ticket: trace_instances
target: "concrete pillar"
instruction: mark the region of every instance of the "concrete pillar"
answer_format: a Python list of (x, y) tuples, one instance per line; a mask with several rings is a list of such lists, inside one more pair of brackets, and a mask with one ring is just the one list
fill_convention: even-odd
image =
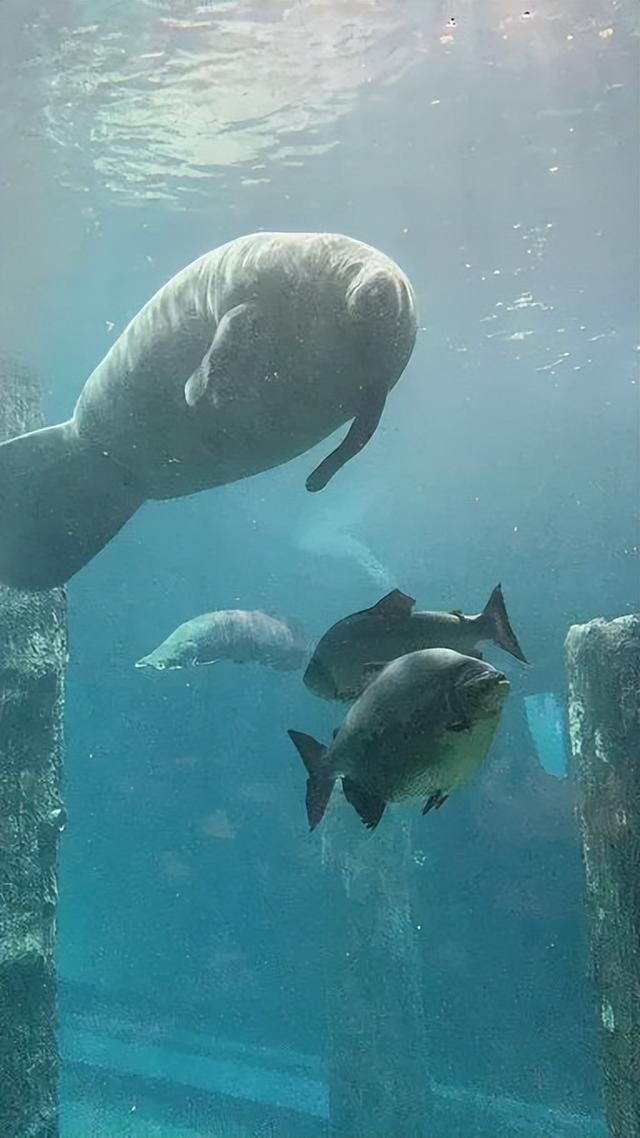
[(419, 937), (409, 889), (410, 844), (409, 823), (391, 807), (374, 833), (368, 833), (351, 815), (351, 809), (341, 803), (331, 808), (322, 826), (323, 860), (330, 879), (327, 895), (328, 948), (331, 971), (327, 996), (329, 1036), (330, 1138), (430, 1138), (431, 1095), (424, 1018)]
[(640, 616), (632, 615), (609, 621), (599, 619), (570, 629), (565, 646), (569, 683), (569, 723), (571, 742), (571, 772), (577, 791), (577, 808), (585, 869), (590, 936), (602, 1038), (606, 1108), (611, 1138), (640, 1138)]
[[(63, 676), (67, 653), (64, 591), (59, 589), (40, 594), (28, 594), (0, 586), (0, 1135), (4, 1138), (58, 1138), (57, 1095), (58, 1062), (55, 1013), (55, 925), (57, 894), (56, 863), (58, 836), (65, 817), (60, 791), (62, 742)], [(0, 356), (0, 441), (41, 425), (40, 392), (32, 376), (13, 359)]]

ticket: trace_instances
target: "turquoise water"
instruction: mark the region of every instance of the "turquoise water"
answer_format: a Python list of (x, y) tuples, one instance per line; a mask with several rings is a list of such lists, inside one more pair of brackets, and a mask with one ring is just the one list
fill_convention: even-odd
[[(417, 1062), (433, 1092), (423, 1138), (593, 1137), (603, 1131), (598, 1025), (587, 950), (582, 869), (565, 758), (563, 640), (571, 623), (637, 611), (638, 93), (636, 11), (626, 0), (543, 0), (529, 9), (501, 0), (445, 6), (434, 0), (226, 0), (218, 3), (154, 0), (11, 0), (3, 6), (0, 223), (2, 348), (23, 357), (42, 379), (48, 421), (68, 418), (83, 383), (134, 314), (171, 275), (208, 249), (253, 230), (328, 230), (356, 236), (395, 258), (414, 284), (420, 313), (416, 347), (372, 441), (319, 495), (306, 493), (305, 479), (341, 436), (268, 473), (186, 499), (147, 504), (68, 587), (71, 657), (67, 681), (65, 787), (69, 821), (61, 846), (59, 940), (62, 1138), (355, 1136), (331, 1123), (337, 1072), (369, 1066), (383, 1079)], [(344, 711), (311, 696), (298, 672), (278, 673), (249, 663), (147, 676), (133, 665), (182, 622), (210, 609), (257, 608), (302, 621), (312, 641), (339, 619), (399, 587), (424, 608), (478, 612), (499, 580), (529, 669), (489, 645), (485, 657), (508, 675), (512, 688), (490, 756), (478, 778), (439, 813), (393, 806), (373, 836), (349, 814), (341, 838), (354, 862), (368, 855), (376, 868), (370, 907), (406, 912), (415, 968), (409, 978), (364, 941), (357, 969), (346, 963), (347, 931), (369, 920), (328, 862), (326, 833), (306, 830), (303, 767), (285, 732), (292, 727), (328, 740)], [(371, 1026), (390, 989), (401, 995), (410, 982), (419, 994), (424, 1035), (400, 1017), (389, 1056), (380, 1055)], [(362, 1133), (376, 1135), (376, 1103), (363, 1102)], [(394, 1138), (416, 1134), (400, 1111)], [(354, 1032), (336, 1032), (337, 1005)]]

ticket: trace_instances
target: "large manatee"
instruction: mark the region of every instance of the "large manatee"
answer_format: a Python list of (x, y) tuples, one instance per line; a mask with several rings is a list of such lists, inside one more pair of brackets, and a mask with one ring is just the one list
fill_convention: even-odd
[(392, 260), (372, 247), (342, 235), (261, 233), (238, 238), (201, 257), (172, 278), (137, 314), (84, 385), (70, 421), (19, 437), (0, 446), (0, 580), (16, 587), (39, 589), (62, 583), (84, 566), (117, 532), (145, 500), (179, 497), (246, 477), (284, 463), (315, 445), (351, 419), (348, 435), (307, 479), (307, 489), (317, 492), (372, 437), (388, 395), (408, 363), (417, 333), (414, 294), (409, 280)]

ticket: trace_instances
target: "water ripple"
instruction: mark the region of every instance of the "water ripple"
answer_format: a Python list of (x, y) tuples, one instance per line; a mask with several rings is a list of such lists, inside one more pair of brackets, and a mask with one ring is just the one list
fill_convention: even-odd
[(266, 180), (265, 163), (269, 158), (295, 164), (334, 145), (331, 126), (377, 86), (395, 81), (418, 60), (410, 30), (417, 8), (409, 3), (404, 14), (395, 0), (229, 0), (220, 2), (141, 0), (134, 6), (120, 2), (103, 4), (100, 21), (73, 27), (44, 22), (40, 30), (50, 63), (45, 116), (49, 138), (65, 153), (63, 181), (71, 185), (95, 180), (96, 172), (105, 186), (133, 204), (159, 197), (180, 203), (185, 192), (204, 192), (207, 179), (223, 177), (230, 168), (239, 169), (247, 182)]

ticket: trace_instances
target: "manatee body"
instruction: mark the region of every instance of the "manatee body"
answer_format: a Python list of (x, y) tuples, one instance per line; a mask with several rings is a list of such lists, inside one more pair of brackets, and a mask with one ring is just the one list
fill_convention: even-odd
[(283, 671), (297, 670), (303, 666), (307, 653), (302, 630), (285, 621), (258, 610), (222, 610), (200, 615), (182, 624), (152, 652), (138, 661), (136, 667), (160, 670), (177, 669), (209, 664), (225, 659), (238, 663), (255, 662)]
[(309, 689), (324, 699), (349, 702), (356, 699), (377, 672), (388, 662), (402, 655), (425, 648), (445, 647), (481, 659), (479, 644), (485, 641), (492, 641), (522, 662), (527, 662), (509, 622), (501, 587), (496, 585), (482, 613), (466, 616), (462, 611), (446, 612), (415, 611), (415, 600), (398, 590), (392, 591), (370, 608), (351, 615), (334, 624), (318, 643), (304, 675), (304, 682)]
[(327, 748), (309, 736), (293, 731), (289, 733), (305, 764), (308, 773), (306, 803), (310, 829), (314, 829), (323, 816), (336, 780), (340, 778), (344, 794), (369, 829), (376, 828), (387, 803), (416, 798), (424, 800), (423, 813), (442, 806), (447, 797), (473, 777), (483, 762), (499, 721), (503, 702), (510, 686), (504, 675), (485, 662), (451, 650), (438, 648), (412, 652), (393, 661), (373, 680), (350, 709)]
[(86, 382), (70, 421), (14, 439), (0, 446), (0, 581), (19, 587), (40, 589), (67, 581), (107, 543), (145, 500), (178, 497), (241, 479), (286, 462), (320, 442), (349, 420), (354, 420), (345, 439), (307, 479), (308, 490), (317, 491), (372, 437), (389, 391), (397, 382), (411, 355), (417, 330), (414, 296), (410, 282), (394, 262), (374, 248), (340, 234), (258, 233), (233, 240), (198, 259), (166, 283), (134, 318)]

